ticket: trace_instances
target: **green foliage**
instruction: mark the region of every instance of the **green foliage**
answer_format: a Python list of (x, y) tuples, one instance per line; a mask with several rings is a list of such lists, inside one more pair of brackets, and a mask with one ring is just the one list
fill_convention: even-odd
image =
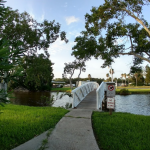
[(14, 68), (13, 67), (12, 75), (17, 74), (15, 73), (19, 71), (17, 70), (22, 70), (22, 75), (20, 76), (18, 75), (15, 79), (11, 81), (10, 85), (13, 88), (17, 86), (23, 86), (32, 91), (43, 90), (50, 90), (52, 86), (51, 82), (53, 77), (53, 75), (52, 71), (53, 71), (52, 67), (53, 63), (43, 54), (39, 54), (38, 56), (34, 54), (31, 56), (25, 56), (23, 57), (21, 62), (20, 65), (19, 65)]
[[(46, 66), (48, 70), (47, 72), (43, 69), (44, 73), (51, 73), (49, 74), (44, 74), (43, 78), (41, 73), (37, 74), (34, 77), (33, 73), (39, 69), (41, 69), (39, 66), (31, 69), (32, 66), (33, 68), (33, 63), (28, 65), (31, 67), (26, 69), (26, 70), (28, 74), (22, 74), (24, 70), (23, 66), (19, 66), (20, 64), (20, 58), (22, 58), (25, 54), (25, 52), (29, 56), (34, 56), (32, 57), (36, 56), (31, 54), (34, 54), (38, 50), (43, 49), (48, 58), (49, 54), (47, 50), (52, 43), (56, 41), (59, 37), (67, 43), (68, 41), (66, 38), (66, 34), (64, 31), (60, 32), (60, 24), (55, 22), (56, 21), (50, 21), (45, 20), (41, 23), (39, 23), (30, 16), (27, 12), (21, 13), (19, 13), (17, 9), (15, 11), (8, 7), (6, 9), (3, 4), (4, 0), (0, 0), (0, 82), (4, 81), (5, 85), (6, 84), (10, 81), (10, 86), (11, 84), (12, 88), (18, 85), (17, 81), (18, 82), (23, 83), (25, 82), (25, 76), (26, 78), (26, 86), (31, 89), (36, 91), (39, 87), (40, 90), (51, 89), (51, 83), (50, 83), (53, 75), (52, 74), (52, 70), (51, 65), (53, 64), (44, 57), (45, 56), (40, 55), (36, 60), (39, 60), (42, 56), (45, 61), (47, 60), (47, 62), (40, 63), (43, 64), (46, 70)], [(1, 90), (0, 95), (0, 103), (5, 101), (1, 98), (3, 94), (4, 94)], [(15, 65), (15, 71), (12, 69)], [(34, 63), (34, 65), (38, 65), (38, 63)], [(5, 89), (5, 94), (7, 91), (7, 89)], [(47, 65), (42, 63), (48, 63)], [(29, 59), (28, 62), (29, 64)], [(25, 84), (20, 84), (23, 85)]]
[(139, 86), (144, 85), (144, 78), (142, 73), (140, 72), (136, 72), (138, 73), (134, 73), (131, 77), (131, 82), (134, 84), (132, 85), (136, 85)]
[[(130, 93), (135, 94), (149, 94), (150, 92), (150, 88), (149, 87), (141, 86), (136, 87), (138, 86), (136, 86), (132, 87), (134, 86), (130, 87), (129, 86), (129, 90), (127, 86), (126, 89), (128, 89), (129, 93), (132, 94)], [(119, 86), (116, 90), (116, 94), (120, 94), (120, 90), (121, 90)]]
[(146, 68), (146, 76), (145, 81), (147, 84), (150, 83), (150, 67), (148, 65), (144, 68)]
[(72, 103), (66, 103), (65, 108), (66, 109), (72, 108)]
[[(132, 55), (135, 57), (134, 62), (134, 66), (139, 67), (143, 60), (150, 63), (149, 56), (149, 50), (150, 44), (149, 40), (150, 34), (149, 25), (147, 21), (143, 19), (142, 14), (142, 10), (141, 12), (143, 6), (150, 3), (150, 1), (144, 0), (145, 1), (140, 0), (134, 1), (136, 0), (121, 0), (123, 1), (117, 0), (105, 0), (105, 3), (96, 8), (97, 7), (93, 7), (90, 14), (86, 14), (85, 17), (86, 22), (85, 25), (86, 31), (82, 31), (82, 36), (78, 36), (75, 40), (76, 44), (73, 48), (72, 56), (73, 55), (78, 59), (88, 58), (89, 60), (93, 55), (96, 59), (100, 58), (106, 61), (104, 63), (102, 66), (103, 67), (109, 66), (115, 59), (121, 55)], [(124, 16), (128, 15), (135, 19), (139, 24), (135, 23), (136, 24), (125, 24)], [(105, 37), (102, 36), (102, 28), (106, 31)], [(130, 46), (125, 43), (130, 42)], [(123, 42), (119, 42), (120, 39)]]
[(54, 128), (57, 123), (57, 122), (69, 111), (62, 108), (42, 107), (33, 107), (17, 105), (12, 105), (8, 104), (10, 105), (5, 105), (5, 107), (1, 107), (0, 120), (0, 126), (1, 124), (0, 133), (0, 149), (3, 150), (9, 150), (37, 136), (45, 131), (49, 130), (50, 128)]
[(25, 58), (26, 64), (23, 65), (23, 67), (25, 70), (26, 76), (25, 81), (25, 85), (26, 85), (28, 89), (33, 90), (45, 90), (47, 85), (50, 89), (52, 85), (51, 83), (53, 76), (52, 70), (53, 72), (52, 65), (53, 65), (51, 61), (46, 57), (42, 54), (41, 54), (38, 56), (37, 57), (34, 53), (34, 55), (29, 57), (28, 56)]
[(125, 89), (121, 89), (119, 93), (121, 95), (128, 95), (132, 93), (127, 89), (123, 88)]
[(71, 89), (67, 87), (68, 88), (64, 87), (62, 88), (53, 88), (52, 87), (51, 92), (66, 92), (67, 90), (71, 90)]
[(50, 98), (46, 96), (41, 96), (41, 101), (43, 101), (44, 102), (46, 106), (52, 106), (54, 103), (55, 101), (54, 96), (53, 94)]
[(65, 63), (64, 72), (62, 75), (63, 78), (67, 78), (67, 74), (70, 74), (69, 81), (70, 79), (70, 87), (72, 90), (72, 77), (74, 73), (75, 70), (79, 69), (80, 71), (78, 77), (78, 82), (80, 77), (81, 72), (85, 72), (86, 70), (85, 65), (85, 61), (88, 59), (78, 59), (80, 60), (76, 60), (70, 63)]
[(50, 44), (54, 43), (59, 37), (67, 43), (68, 41), (66, 38), (66, 34), (64, 31), (60, 32), (60, 24), (55, 22), (56, 21), (51, 21), (45, 20), (41, 23), (39, 23), (30, 16), (27, 12), (19, 13), (18, 10), (15, 10), (15, 11), (10, 8), (7, 8), (7, 13), (3, 16), (4, 22), (2, 30), (1, 36), (7, 38), (5, 39), (9, 40), (9, 44), (11, 47), (11, 51), (15, 50), (19, 47), (21, 47), (21, 49), (25, 49), (28, 54), (32, 54), (36, 52), (37, 52), (37, 50), (43, 49), (46, 55), (49, 56), (49, 54), (47, 50), (49, 48)]
[(149, 131), (150, 125), (150, 116), (146, 116), (130, 114), (126, 113), (117, 113), (113, 112), (110, 116), (109, 113), (94, 112), (92, 115), (92, 124), (96, 139), (100, 149), (107, 150), (146, 150), (150, 149), (150, 142), (149, 144), (150, 136), (150, 129)]

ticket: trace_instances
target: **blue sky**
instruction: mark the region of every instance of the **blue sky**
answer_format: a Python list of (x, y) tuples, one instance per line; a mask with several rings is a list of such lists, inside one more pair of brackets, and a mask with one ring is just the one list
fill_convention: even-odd
[[(63, 31), (67, 32), (67, 38), (69, 39), (69, 43), (67, 44), (59, 39), (54, 43), (50, 46), (49, 50), (51, 60), (54, 64), (53, 68), (54, 78), (61, 78), (62, 76), (65, 61), (66, 63), (71, 62), (76, 59), (71, 55), (72, 51), (72, 47), (75, 45), (74, 40), (76, 36), (80, 35), (81, 31), (85, 30), (84, 25), (85, 27), (85, 17), (84, 17), (86, 13), (90, 13), (92, 6), (98, 7), (100, 5), (104, 3), (104, 1), (102, 0), (75, 0), (77, 1), (72, 0), (66, 1), (68, 0), (41, 0), (43, 1), (35, 0), (7, 0), (7, 1), (4, 6), (8, 6), (14, 9), (18, 9), (20, 13), (26, 11), (35, 19), (39, 22), (41, 22), (45, 19), (49, 21), (51, 21), (55, 20), (55, 21), (60, 23), (61, 25), (61, 31)], [(109, 68), (103, 68), (99, 67), (103, 64), (103, 60), (97, 59), (99, 60), (95, 60), (93, 57), (90, 61), (86, 62), (86, 72), (81, 74), (83, 78), (88, 76), (90, 73), (92, 77), (97, 78), (106, 78), (106, 74), (109, 72)], [(115, 58), (115, 63), (112, 64), (112, 68), (113, 68), (115, 72), (114, 77), (118, 77), (117, 78), (121, 77), (122, 72), (123, 73), (129, 73), (130, 67), (132, 63), (133, 56), (122, 56), (116, 59)], [(145, 19), (149, 22), (150, 22), (149, 15), (149, 11), (150, 7), (144, 7), (143, 14)], [(135, 22), (134, 18), (128, 17), (127, 16), (126, 21), (127, 22)], [(77, 77), (80, 70), (76, 70), (74, 75), (73, 78)], [(143, 66), (144, 66), (149, 63), (145, 62)]]

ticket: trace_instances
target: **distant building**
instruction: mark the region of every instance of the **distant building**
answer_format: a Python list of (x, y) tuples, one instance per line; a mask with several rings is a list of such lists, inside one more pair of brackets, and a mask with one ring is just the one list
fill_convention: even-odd
[[(78, 87), (86, 83), (90, 82), (92, 81), (88, 80), (86, 81), (79, 81), (79, 85), (77, 80), (76, 85), (77, 87)], [(97, 81), (93, 81), (91, 82), (95, 82)], [(77, 85), (78, 85), (79, 86), (77, 86)]]

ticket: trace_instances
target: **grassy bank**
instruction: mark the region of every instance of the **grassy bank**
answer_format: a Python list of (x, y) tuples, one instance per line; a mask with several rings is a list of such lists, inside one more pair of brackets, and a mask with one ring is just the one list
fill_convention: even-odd
[(130, 89), (134, 89), (141, 88), (139, 89), (145, 88), (143, 89), (147, 88), (145, 89), (150, 89), (150, 86), (129, 86), (125, 87), (119, 86), (117, 88), (121, 89), (124, 88)]
[(150, 148), (150, 116), (135, 115), (126, 113), (114, 113), (110, 116), (108, 112), (107, 113), (93, 112), (92, 119), (93, 128), (97, 142), (101, 150), (149, 150)]
[(61, 88), (53, 88), (52, 87), (51, 92), (65, 92), (69, 90), (72, 90), (68, 87), (65, 87)]
[[(143, 88), (139, 89), (133, 88), (134, 89), (127, 88), (125, 89), (128, 89), (129, 92), (131, 92), (131, 94), (146, 94), (150, 93), (150, 89), (141, 89)], [(116, 94), (119, 94), (121, 89), (123, 88), (117, 88), (116, 90)]]
[(17, 105), (7, 104), (9, 105), (5, 105), (5, 107), (0, 107), (0, 150), (9, 150), (29, 140), (38, 135), (51, 128), (54, 128), (57, 123), (57, 122), (69, 111), (62, 108), (44, 107), (33, 107)]

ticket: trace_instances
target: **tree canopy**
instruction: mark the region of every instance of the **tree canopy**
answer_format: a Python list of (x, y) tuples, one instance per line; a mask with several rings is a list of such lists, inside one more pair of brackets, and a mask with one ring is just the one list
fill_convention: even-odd
[[(144, 60), (150, 63), (150, 34), (150, 26), (147, 21), (143, 18), (142, 13), (142, 9), (144, 5), (150, 5), (150, 0), (105, 0), (105, 3), (96, 8), (97, 7), (93, 7), (90, 14), (86, 14), (85, 17), (86, 22), (85, 25), (86, 31), (82, 31), (82, 36), (78, 36), (75, 40), (76, 44), (73, 48), (72, 56), (73, 55), (78, 59), (87, 58), (91, 58), (93, 55), (96, 59), (100, 58), (106, 61), (104, 63), (102, 66), (103, 67), (109, 66), (113, 62), (115, 58), (120, 57), (120, 55), (134, 55), (134, 66), (139, 66), (142, 62)], [(127, 24), (125, 23), (124, 19), (126, 15), (130, 16), (135, 19), (139, 23)], [(107, 32), (104, 36), (102, 33), (102, 28)]]
[(22, 50), (23, 48), (26, 52), (26, 54), (32, 54), (36, 52), (37, 52), (37, 50), (43, 49), (47, 55), (48, 57), (49, 55), (47, 49), (49, 48), (50, 44), (55, 42), (58, 38), (59, 37), (67, 43), (68, 41), (66, 38), (66, 34), (63, 30), (61, 33), (60, 28), (60, 24), (55, 22), (55, 20), (51, 21), (45, 20), (41, 23), (39, 23), (34, 19), (26, 12), (20, 13), (16, 9), (15, 11), (8, 7), (6, 8), (6, 12), (3, 16), (3, 25), (2, 29), (0, 33), (2, 37), (7, 39), (8, 41), (9, 39), (9, 43), (11, 51), (16, 50), (19, 46)]
[[(34, 90), (42, 84), (46, 85), (51, 86), (50, 82), (53, 76), (52, 71), (52, 64), (49, 58), (48, 48), (49, 48), (51, 44), (55, 42), (59, 37), (67, 43), (68, 41), (66, 37), (66, 33), (60, 30), (61, 25), (54, 20), (52, 21), (45, 20), (41, 23), (39, 23), (28, 14), (27, 12), (19, 13), (18, 10), (13, 10), (9, 7), (5, 8), (4, 3), (5, 1), (0, 0), (0, 81), (7, 85), (8, 81), (13, 79), (13, 80), (21, 78), (20, 74), (24, 75), (23, 72), (27, 70), (26, 75), (28, 82), (26, 81), (28, 83), (34, 82)], [(7, 87), (5, 91), (0, 90), (0, 102), (6, 102), (6, 96)], [(22, 65), (20, 68), (21, 62), (23, 57), (26, 58), (26, 65), (28, 62), (28, 68), (24, 69)], [(36, 52), (41, 49), (44, 50), (46, 56), (42, 55), (36, 56)], [(36, 73), (37, 69), (43, 71), (42, 73), (40, 72)], [(32, 62), (30, 61), (32, 57)], [(30, 76), (27, 76), (27, 72), (28, 74)], [(30, 80), (32, 76), (32, 81)], [(46, 75), (43, 73), (47, 73)]]

